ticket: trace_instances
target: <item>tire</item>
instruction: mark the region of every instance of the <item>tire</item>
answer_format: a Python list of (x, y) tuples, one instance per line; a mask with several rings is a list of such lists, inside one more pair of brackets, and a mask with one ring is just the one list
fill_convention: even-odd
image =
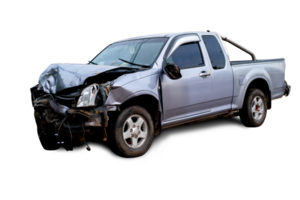
[(267, 103), (266, 98), (264, 94), (261, 90), (257, 89), (249, 89), (246, 94), (245, 97), (243, 107), (240, 111), (240, 118), (243, 124), (247, 127), (258, 127), (262, 125), (266, 117), (267, 113)]
[(111, 124), (109, 128), (108, 141), (113, 152), (122, 157), (136, 157), (141, 156), (147, 152), (151, 145), (154, 137), (154, 128), (152, 119), (149, 113), (143, 108), (139, 106), (131, 106), (122, 111), (116, 120), (114, 124)]

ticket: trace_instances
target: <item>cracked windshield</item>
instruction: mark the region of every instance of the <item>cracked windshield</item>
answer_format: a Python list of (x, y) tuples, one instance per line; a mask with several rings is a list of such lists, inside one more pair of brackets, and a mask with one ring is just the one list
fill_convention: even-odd
[(167, 40), (167, 38), (152, 38), (148, 39), (133, 40), (115, 43), (109, 46), (104, 50), (94, 59), (92, 61), (93, 64), (104, 65), (118, 66), (129, 67), (133, 66), (148, 67), (152, 64), (160, 52), (162, 48)]

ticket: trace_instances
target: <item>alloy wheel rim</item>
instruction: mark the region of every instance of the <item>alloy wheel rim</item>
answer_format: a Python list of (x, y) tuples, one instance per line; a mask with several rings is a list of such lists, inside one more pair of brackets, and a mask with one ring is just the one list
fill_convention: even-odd
[(252, 115), (255, 120), (259, 120), (263, 117), (264, 113), (264, 106), (262, 98), (258, 96), (256, 96), (253, 100), (251, 106), (251, 111)]
[(147, 124), (143, 117), (142, 117), (139, 115), (131, 115), (125, 122), (123, 126), (123, 139), (127, 146), (134, 149), (139, 148), (144, 144), (147, 138), (148, 128)]

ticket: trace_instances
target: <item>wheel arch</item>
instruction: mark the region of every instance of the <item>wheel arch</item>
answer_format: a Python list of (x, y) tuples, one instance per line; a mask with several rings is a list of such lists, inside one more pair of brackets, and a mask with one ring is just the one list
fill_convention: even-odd
[(161, 107), (160, 102), (157, 97), (150, 93), (141, 93), (138, 95), (133, 95), (129, 98), (128, 98), (123, 102), (119, 105), (119, 107), (121, 111), (131, 106), (140, 106), (147, 110), (151, 117), (152, 118), (155, 131), (161, 128)]
[(268, 81), (263, 77), (254, 77), (248, 84), (243, 96), (243, 102), (244, 104), (246, 94), (249, 89), (254, 88), (260, 89), (264, 94), (266, 98), (267, 102), (267, 108), (270, 109), (271, 109), (271, 94), (270, 85)]

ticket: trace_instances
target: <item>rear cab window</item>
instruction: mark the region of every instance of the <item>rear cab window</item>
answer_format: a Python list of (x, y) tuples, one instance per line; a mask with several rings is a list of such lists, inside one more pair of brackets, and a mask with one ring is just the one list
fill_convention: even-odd
[(217, 70), (219, 69), (223, 69), (225, 66), (225, 59), (222, 48), (221, 47), (216, 37), (212, 35), (203, 35), (202, 38), (206, 47), (213, 69)]

